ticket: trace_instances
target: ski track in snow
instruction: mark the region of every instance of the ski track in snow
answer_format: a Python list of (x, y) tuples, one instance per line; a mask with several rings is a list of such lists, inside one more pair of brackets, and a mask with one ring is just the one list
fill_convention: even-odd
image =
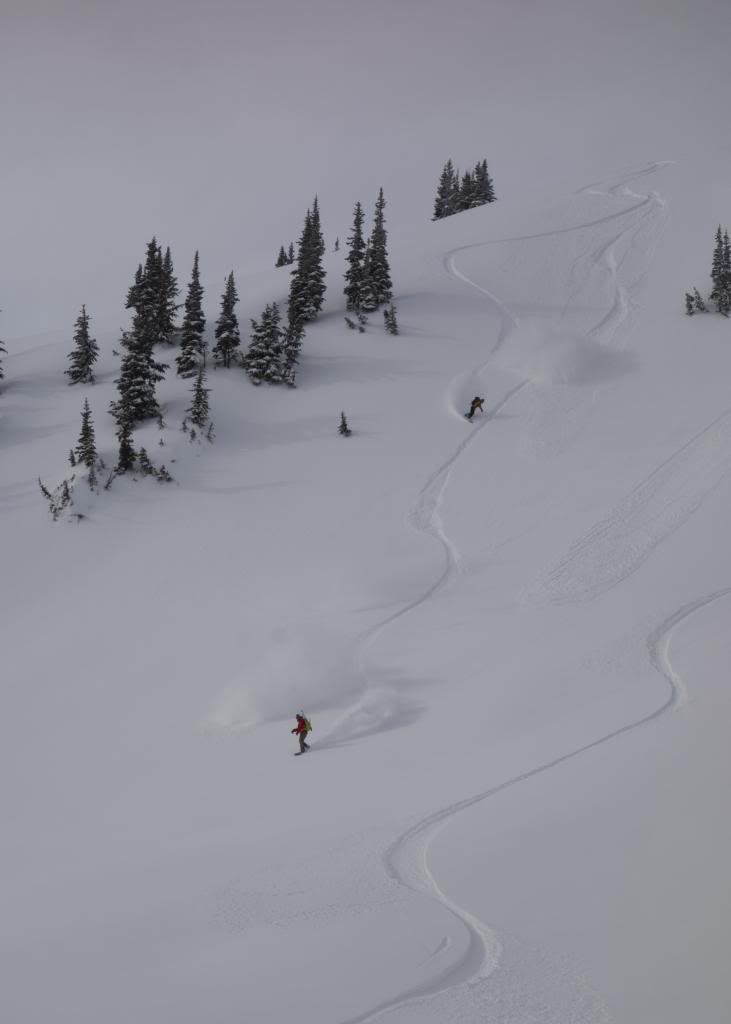
[[(731, 595), (731, 586), (710, 593), (686, 604), (662, 621), (646, 638), (649, 662), (668, 684), (668, 695), (659, 707), (636, 720), (470, 797), (447, 806), (417, 823), (400, 837), (386, 850), (383, 859), (387, 876), (413, 892), (433, 900), (449, 911), (464, 925), (466, 932), (465, 946), (457, 962), (445, 966), (437, 975), (358, 1016), (349, 1018), (341, 1024), (362, 1024), (447, 991), (485, 981), (496, 990), (488, 993), (482, 1006), (500, 1007), (506, 998), (498, 977), (502, 946), (497, 936), (482, 922), (452, 901), (439, 887), (428, 866), (428, 850), (432, 841), (453, 816), (494, 796), (620, 737), (656, 721), (670, 711), (682, 707), (687, 699), (687, 688), (670, 660), (669, 651), (674, 632), (684, 622), (714, 602)], [(577, 987), (575, 1002), (586, 1012), (587, 998), (594, 996), (593, 1021), (607, 1021), (611, 1019), (606, 1008), (581, 978), (571, 977), (568, 981)], [(556, 1024), (587, 1024), (587, 1018), (564, 1009), (561, 1016), (555, 1018)], [(432, 962), (452, 945), (443, 941), (428, 962)]]
[(651, 555), (654, 549), (681, 527), (731, 471), (731, 409), (728, 409), (683, 445), (654, 470), (581, 538), (571, 546), (566, 554), (545, 573), (531, 591), (531, 596), (546, 595), (551, 602), (559, 604), (576, 602), (594, 598), (627, 578)]
[[(687, 688), (668, 657), (673, 631), (684, 621), (709, 604), (731, 593), (731, 586), (688, 603), (660, 623), (646, 639), (650, 663), (668, 684), (668, 697), (652, 712), (481, 792), (447, 806), (421, 820), (396, 839), (382, 855), (386, 875), (401, 886), (438, 904), (464, 927), (464, 944), (457, 960), (445, 965), (438, 973), (358, 1015), (349, 1018), (341, 1024), (363, 1024), (448, 992), (458, 999), (458, 991), (474, 992), (476, 983), (487, 982), (487, 1000), (495, 1011), (505, 1002), (499, 978), (503, 945), (491, 929), (441, 891), (428, 866), (428, 850), (434, 838), (456, 814), (654, 721), (687, 701)], [(444, 549), (445, 565), (439, 577), (423, 594), (369, 631), (362, 640), (359, 659), (364, 682), (368, 679), (366, 653), (382, 631), (404, 615), (422, 605), (450, 583), (459, 571), (460, 553), (446, 533), (439, 512), (453, 467), (469, 444), (473, 443), (491, 417), (530, 382), (523, 380), (510, 390), (479, 426), (428, 479), (407, 518), (412, 527), (435, 538)], [(618, 243), (629, 234), (631, 244), (648, 213), (588, 254), (595, 265), (603, 263), (613, 285), (614, 297), (610, 309), (589, 333), (613, 336), (629, 315), (631, 307), (627, 291), (618, 279), (621, 263), (614, 255)], [(606, 1022), (611, 1016), (600, 997), (576, 974), (567, 979), (574, 989), (555, 1024), (586, 1024), (587, 1019)], [(583, 224), (543, 234), (561, 234), (608, 222), (645, 208), (664, 210), (664, 203), (654, 192), (644, 197), (630, 191), (628, 182), (652, 173), (663, 165), (655, 163), (625, 178), (597, 195), (637, 196), (639, 203), (621, 212)], [(478, 376), (519, 323), (514, 315), (496, 296), (461, 273), (454, 262), (458, 251), (492, 244), (488, 241), (447, 252), (443, 262), (448, 273), (485, 294), (502, 315), (499, 337), (487, 360), (472, 373)], [(731, 409), (672, 457), (670, 462), (701, 440), (720, 421), (731, 419)], [(433, 964), (455, 944), (444, 940), (426, 963)], [(516, 1008), (514, 991), (508, 1001), (513, 1012)], [(595, 185), (580, 191), (595, 192)], [(545, 235), (521, 236), (527, 240)], [(526, 1010), (531, 999), (526, 995)], [(621, 516), (610, 519), (615, 524)]]

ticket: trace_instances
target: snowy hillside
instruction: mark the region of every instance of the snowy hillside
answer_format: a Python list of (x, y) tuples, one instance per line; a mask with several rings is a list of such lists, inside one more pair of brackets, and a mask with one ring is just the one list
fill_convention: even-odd
[[(731, 323), (718, 314), (684, 316), (683, 294), (696, 286), (707, 296), (715, 229), (731, 226), (727, 0), (553, 0), (539, 4), (500, 0), (228, 3), (6, 0), (0, 23), (4, 187), (0, 265), (0, 527), (2, 682), (0, 693), (0, 1024), (696, 1024), (721, 1024), (731, 1007), (728, 801), (731, 632)], [(235, 270), (243, 337), (268, 302), (286, 303), (291, 268), (268, 269), (317, 192), (327, 245), (325, 310), (307, 329), (296, 388), (252, 386), (240, 366), (208, 371), (214, 443), (182, 432), (192, 385), (174, 374), (175, 347), (157, 353), (173, 366), (159, 387), (165, 425), (149, 419), (133, 435), (174, 482), (122, 475), (96, 495), (77, 476), (73, 507), (54, 523), (37, 481), (51, 488), (74, 472), (68, 462), (87, 397), (107, 468), (118, 458), (113, 417), (125, 291), (151, 234), (172, 248), (183, 289), (199, 248), (210, 340), (225, 275)], [(387, 335), (379, 310), (362, 335), (344, 323), (343, 272), (354, 201), (370, 212), (383, 184), (399, 336)], [(463, 168), (488, 159), (499, 201), (431, 222), (438, 170), (449, 157)], [(72, 323), (85, 301), (101, 351), (94, 385), (67, 385)], [(296, 759), (295, 713), (312, 718), (312, 752)], [(473, 397), (484, 396), (484, 412), (464, 419)], [(337, 434), (343, 411), (353, 436)]]
[[(215, 444), (191, 444), (179, 429), (190, 396), (174, 378), (164, 384), (166, 428), (139, 431), (174, 473), (174, 485), (122, 479), (84, 505), (85, 521), (51, 523), (35, 479), (59, 480), (77, 433), (82, 390), (96, 413), (101, 453), (112, 461), (113, 337), (102, 338), (100, 382), (86, 390), (65, 386), (68, 335), (12, 344), (2, 399), (4, 658), (2, 805), (4, 809), (3, 1017), (13, 1022), (235, 1021), (415, 1021), (679, 1022), (722, 1019), (731, 994), (722, 960), (729, 943), (726, 688), (731, 572), (725, 535), (731, 498), (730, 337), (722, 317), (683, 317), (681, 292), (706, 266), (709, 231), (690, 236), (682, 198), (696, 169), (662, 162), (617, 171), (604, 181), (523, 203), (505, 202), (420, 227), (391, 241), (402, 335), (348, 332), (336, 286), (326, 313), (310, 330), (298, 389), (252, 389), (239, 369), (211, 374)], [(286, 293), (287, 269), (242, 281), (243, 317)], [(302, 707), (314, 719), (313, 755), (294, 760), (293, 714)], [(708, 188), (692, 216), (712, 227), (720, 197)], [(474, 393), (487, 397), (472, 425), (462, 417)], [(341, 409), (355, 432), (347, 441), (336, 434)], [(343, 270), (338, 253), (327, 267), (332, 284)]]

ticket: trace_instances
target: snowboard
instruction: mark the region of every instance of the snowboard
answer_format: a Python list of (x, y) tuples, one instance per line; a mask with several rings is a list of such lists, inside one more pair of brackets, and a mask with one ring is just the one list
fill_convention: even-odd
[(309, 752), (311, 751), (308, 750), (304, 751), (298, 751), (294, 753), (294, 756), (300, 756), (305, 753)]

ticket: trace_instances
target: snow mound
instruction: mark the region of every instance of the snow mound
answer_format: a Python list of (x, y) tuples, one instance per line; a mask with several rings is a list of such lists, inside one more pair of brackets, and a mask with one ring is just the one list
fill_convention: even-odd
[(540, 386), (568, 385), (583, 386), (590, 385), (595, 386), (630, 372), (636, 367), (636, 356), (628, 351), (611, 349), (599, 343), (590, 336), (577, 334), (561, 328), (543, 325), (538, 322), (521, 323), (511, 335), (509, 342), (496, 358), (495, 365)]

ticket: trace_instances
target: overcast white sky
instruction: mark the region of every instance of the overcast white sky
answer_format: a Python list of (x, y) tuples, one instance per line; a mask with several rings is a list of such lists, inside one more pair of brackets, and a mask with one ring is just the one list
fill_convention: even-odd
[[(126, 324), (122, 301), (151, 234), (172, 247), (180, 283), (187, 282), (194, 248), (199, 247), (209, 309), (215, 310), (224, 272), (271, 266), (279, 246), (295, 238), (315, 190), (319, 193), (327, 234), (345, 236), (355, 198), (371, 205), (380, 184), (386, 188), (391, 228), (421, 215), (428, 219), (438, 174), (448, 156), (464, 167), (486, 156), (500, 197), (514, 197), (542, 184), (570, 185), (614, 172), (613, 153), (630, 142), (638, 160), (681, 159), (729, 126), (708, 124), (702, 115), (709, 90), (730, 91), (731, 0), (295, 0), (0, 0), (0, 138), (2, 142), (0, 277), (0, 332), (5, 338), (71, 325), (83, 301), (98, 323)], [(698, 47), (708, 56), (699, 77)]]

